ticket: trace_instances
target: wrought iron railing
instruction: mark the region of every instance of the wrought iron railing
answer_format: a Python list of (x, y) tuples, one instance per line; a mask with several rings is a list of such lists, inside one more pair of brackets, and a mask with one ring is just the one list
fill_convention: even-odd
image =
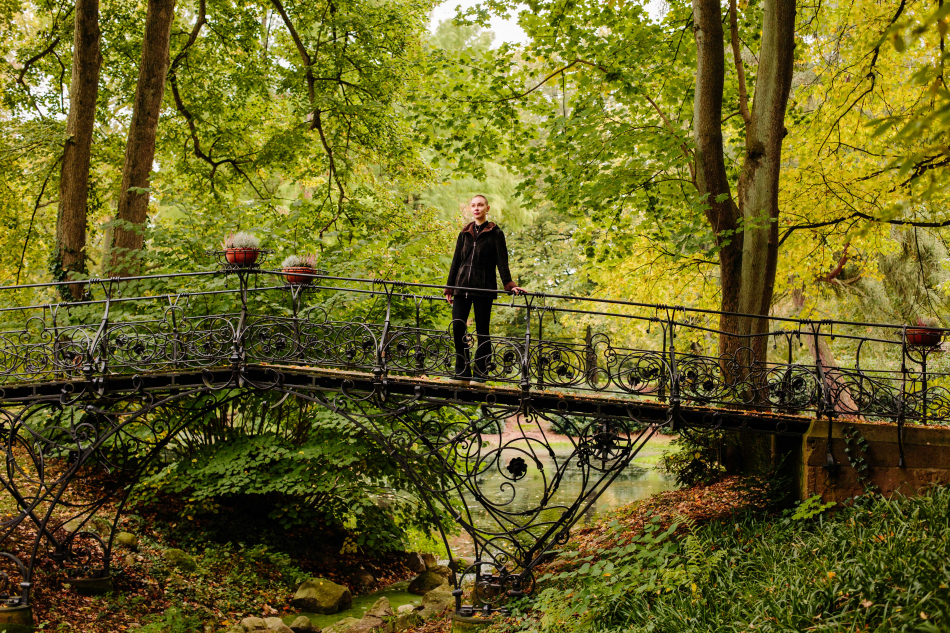
[[(484, 378), (492, 384), (536, 390), (610, 394), (617, 397), (696, 405), (927, 424), (950, 422), (950, 366), (941, 353), (943, 329), (880, 324), (770, 317), (771, 330), (764, 334), (738, 337), (732, 353), (719, 354), (718, 312), (595, 298), (532, 293), (510, 297), (498, 292), (496, 324)], [(30, 382), (64, 382), (131, 374), (200, 370), (236, 363), (276, 364), (369, 372), (382, 379), (395, 374), (451, 378), (455, 368), (450, 306), (441, 295), (442, 286), (313, 274), (311, 284), (284, 284), (280, 271), (232, 267), (216, 272), (87, 281), (88, 299), (79, 302), (15, 304), (24, 292), (54, 294), (58, 283), (0, 288), (0, 388)], [(756, 337), (767, 340), (768, 359), (752, 357)], [(131, 293), (147, 283), (158, 289), (146, 294)], [(465, 336), (474, 356), (474, 336)]]

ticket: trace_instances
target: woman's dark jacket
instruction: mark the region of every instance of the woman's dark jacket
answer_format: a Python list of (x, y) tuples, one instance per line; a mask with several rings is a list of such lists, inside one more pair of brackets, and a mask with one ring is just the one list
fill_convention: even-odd
[[(498, 290), (496, 267), (500, 275), (504, 290), (508, 291), (518, 285), (512, 280), (509, 268), (507, 247), (504, 234), (496, 224), (488, 221), (476, 236), (475, 222), (471, 222), (459, 234), (447, 282), (447, 286), (453, 286), (492, 290)], [(497, 293), (485, 293), (469, 292), (468, 295), (494, 298)], [(444, 292), (447, 296), (457, 292), (447, 288)]]

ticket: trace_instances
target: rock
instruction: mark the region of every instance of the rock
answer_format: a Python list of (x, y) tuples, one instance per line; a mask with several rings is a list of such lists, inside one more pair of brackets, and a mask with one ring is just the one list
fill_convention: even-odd
[(451, 567), (438, 565), (428, 570), (430, 572), (438, 574), (446, 579), (450, 579), (453, 573)]
[(364, 570), (360, 570), (351, 575), (354, 584), (364, 587), (372, 586), (377, 580), (369, 573)]
[(355, 625), (359, 624), (360, 620), (352, 617), (347, 617), (323, 629), (321, 633), (346, 633)]
[(124, 557), (123, 562), (126, 567), (130, 567), (134, 565), (135, 565), (136, 562), (134, 557), (130, 554)]
[(319, 631), (306, 616), (299, 616), (288, 626), (295, 633), (319, 633)]
[(193, 558), (181, 549), (170, 549), (165, 551), (163, 555), (167, 564), (170, 566), (186, 572), (192, 572), (196, 570), (197, 566)]
[(423, 623), (423, 619), (421, 615), (414, 611), (408, 611), (399, 614), (393, 623), (393, 629), (394, 633), (400, 633), (411, 630), (419, 626)]
[(378, 599), (371, 608), (366, 613), (364, 617), (368, 616), (380, 618), (389, 617), (393, 616), (395, 614), (387, 597), (383, 596)]
[(277, 617), (268, 617), (263, 619), (268, 631), (269, 630), (275, 630), (285, 625), (281, 618)]
[(368, 633), (371, 631), (375, 631), (388, 628), (383, 619), (371, 616), (364, 616), (362, 619), (348, 629), (346, 633)]
[(117, 546), (136, 551), (138, 550), (139, 541), (137, 536), (128, 532), (118, 532), (115, 537), (115, 543)]
[(427, 619), (441, 614), (448, 609), (455, 606), (455, 598), (450, 587), (446, 585), (430, 591), (423, 596), (422, 603), (423, 609), (419, 612), (423, 619)]
[(298, 587), (291, 604), (296, 608), (305, 611), (327, 615), (351, 608), (352, 602), (352, 594), (348, 588), (325, 579), (318, 578), (305, 581)]
[(405, 566), (412, 572), (417, 574), (426, 571), (426, 564), (422, 557), (419, 553), (413, 552), (406, 555)]
[(387, 590), (396, 592), (401, 591), (408, 591), (408, 587), (411, 582), (407, 580), (405, 581), (400, 581), (391, 585), (386, 588)]
[(409, 583), (408, 592), (420, 595), (424, 595), (430, 591), (446, 583), (446, 578), (440, 574), (433, 571), (427, 571), (420, 574)]
[(422, 553), (421, 556), (425, 565), (426, 565), (426, 570), (436, 566), (438, 564), (434, 555), (430, 553)]
[(412, 612), (416, 610), (416, 604), (408, 604), (400, 605), (396, 610), (396, 614)]
[(463, 573), (474, 564), (474, 560), (463, 558), (458, 558), (450, 561), (448, 566), (452, 569), (457, 573)]
[(267, 625), (263, 619), (256, 617), (248, 617), (241, 620), (240, 625), (245, 631), (267, 631)]

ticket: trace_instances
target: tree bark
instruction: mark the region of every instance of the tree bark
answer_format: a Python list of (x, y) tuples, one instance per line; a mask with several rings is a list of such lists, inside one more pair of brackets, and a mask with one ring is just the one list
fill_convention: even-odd
[[(764, 0), (762, 38), (754, 100), (746, 128), (746, 154), (738, 185), (738, 205), (733, 199), (725, 164), (722, 127), (722, 101), (725, 71), (725, 49), (722, 8), (719, 0), (693, 0), (694, 36), (698, 52), (693, 113), (696, 185), (707, 204), (706, 216), (720, 249), (721, 311), (764, 316), (758, 319), (723, 313), (720, 318), (720, 365), (724, 380), (734, 386), (736, 401), (764, 404), (763, 388), (764, 373), (754, 369), (767, 361), (768, 315), (772, 301), (778, 254), (778, 190), (784, 122), (793, 68), (795, 0)], [(738, 434), (744, 470), (761, 472), (772, 466), (775, 456), (770, 439), (747, 433)], [(742, 74), (741, 61), (735, 52), (737, 69)], [(738, 43), (733, 41), (733, 51), (738, 50)]]
[[(722, 127), (722, 106), (725, 71), (724, 48), (721, 8), (718, 0), (693, 0), (694, 34), (697, 50), (697, 66), (695, 82), (693, 128), (696, 182), (700, 195), (707, 199), (706, 217), (715, 235), (719, 249), (721, 296), (721, 311), (726, 312), (739, 312), (740, 301), (743, 245), (743, 235), (739, 230), (739, 210), (733, 199), (725, 166)], [(741, 318), (723, 314), (720, 318), (720, 332), (741, 333)], [(724, 357), (734, 354), (741, 340), (730, 336), (720, 336), (720, 355)]]
[[(95, 122), (98, 87), (102, 57), (100, 47), (99, 0), (76, 0), (74, 21), (74, 45), (70, 89), (70, 104), (66, 128), (67, 134), (61, 167), (54, 261), (57, 278), (63, 280), (74, 278), (74, 273), (84, 273), (89, 179), (92, 137)], [(69, 292), (74, 299), (79, 299), (83, 292), (83, 284), (69, 285)]]
[[(739, 204), (744, 220), (740, 312), (768, 316), (773, 296), (778, 254), (778, 201), (782, 143), (786, 132), (784, 121), (791, 84), (794, 59), (795, 0), (764, 0), (762, 39), (751, 119), (746, 132), (746, 155), (739, 182)], [(754, 336), (752, 348), (755, 359), (765, 362), (767, 344), (768, 318), (751, 319), (746, 330)]]
[(158, 122), (169, 64), (170, 32), (174, 16), (175, 0), (149, 0), (138, 80), (126, 149), (121, 186), (109, 260), (109, 270), (111, 275), (128, 275), (138, 272), (138, 255), (144, 244), (144, 229), (149, 199), (149, 193), (138, 191), (150, 187), (150, 174), (154, 159)]

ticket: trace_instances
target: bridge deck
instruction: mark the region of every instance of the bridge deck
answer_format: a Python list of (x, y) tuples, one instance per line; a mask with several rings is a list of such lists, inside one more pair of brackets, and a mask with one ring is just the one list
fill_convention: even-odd
[[(524, 393), (520, 388), (479, 383), (461, 384), (439, 377), (404, 375), (388, 375), (385, 380), (386, 393), (397, 396), (417, 396), (424, 400), (465, 405), (490, 405), (517, 407), (529, 396), (536, 409), (571, 415), (596, 415), (604, 417), (632, 417), (645, 423), (664, 424), (671, 419), (671, 402), (656, 398), (642, 398), (620, 393), (598, 393), (532, 389)], [(678, 421), (693, 427), (739, 429), (783, 435), (803, 435), (814, 418), (753, 409), (709, 407), (684, 402), (679, 407)], [(266, 384), (273, 383), (275, 370), (281, 374), (281, 388), (297, 392), (318, 391), (339, 393), (343, 384), (352, 393), (370, 393), (379, 388), (372, 374), (367, 372), (273, 364), (248, 364), (242, 373), (251, 381)], [(201, 370), (113, 375), (98, 379), (92, 392), (124, 393), (140, 390), (153, 393), (169, 393), (206, 388), (206, 383), (225, 384), (232, 378), (232, 367), (220, 366)], [(0, 388), (0, 404), (7, 406), (59, 399), (64, 391), (77, 392), (90, 385), (81, 381), (65, 380), (12, 384)]]

